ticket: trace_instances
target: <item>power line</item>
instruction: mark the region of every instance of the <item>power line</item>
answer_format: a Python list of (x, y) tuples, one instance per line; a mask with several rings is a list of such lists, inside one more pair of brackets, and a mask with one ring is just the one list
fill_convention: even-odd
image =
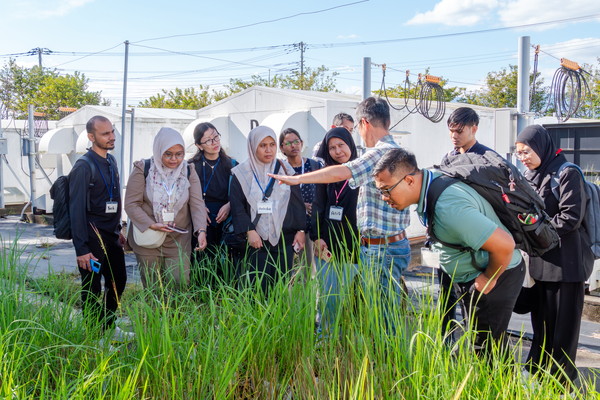
[(118, 43), (118, 44), (114, 46), (107, 49), (92, 53), (89, 54), (82, 57), (78, 58), (74, 60), (64, 62), (60, 64), (55, 65), (51, 68), (53, 68), (64, 65), (70, 63), (78, 61), (82, 59), (108, 51), (113, 49), (121, 45), (122, 45), (122, 43)]
[(209, 31), (185, 34), (179, 34), (167, 36), (145, 39), (130, 43), (139, 43), (156, 40), (160, 40), (181, 37), (196, 36), (235, 30), (265, 24), (276, 22), (293, 18), (300, 16), (311, 15), (325, 12), (366, 2), (370, 0), (361, 0), (354, 2), (340, 5), (324, 9), (299, 13), (274, 19), (257, 22), (238, 26), (214, 30)]
[(313, 44), (309, 45), (314, 48), (318, 47), (327, 48), (347, 47), (389, 43), (420, 40), (433, 39), (466, 35), (486, 33), (507, 30), (539, 26), (552, 24), (556, 24), (579, 21), (583, 20), (600, 18), (600, 14), (594, 14), (590, 15), (563, 19), (543, 22), (517, 25), (496, 28), (492, 28), (472, 31), (468, 31), (444, 34), (411, 37), (394, 39), (389, 39), (370, 41), (343, 43)]

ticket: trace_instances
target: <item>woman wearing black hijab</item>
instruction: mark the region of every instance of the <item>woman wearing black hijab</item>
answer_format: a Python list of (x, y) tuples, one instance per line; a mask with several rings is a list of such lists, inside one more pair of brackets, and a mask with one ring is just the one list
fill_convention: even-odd
[[(561, 380), (565, 379), (559, 372), (561, 368), (571, 382), (578, 376), (575, 363), (584, 298), (584, 284), (592, 270), (594, 259), (584, 221), (587, 199), (584, 180), (579, 170), (573, 167), (559, 168), (567, 161), (561, 150), (556, 147), (548, 133), (542, 126), (534, 125), (525, 128), (518, 136), (516, 142), (516, 156), (527, 169), (525, 176), (544, 201), (546, 210), (559, 234), (561, 240), (559, 246), (539, 257), (530, 257), (529, 273), (535, 281), (531, 296), (533, 302), (531, 316), (534, 335), (528, 358), (530, 372), (535, 372), (539, 369), (549, 370)], [(552, 180), (559, 183), (553, 194)]]
[[(314, 242), (314, 250), (317, 268), (322, 281), (324, 300), (323, 320), (328, 322), (333, 320), (336, 306), (339, 301), (340, 286), (349, 284), (356, 274), (356, 264), (358, 260), (360, 246), (359, 245), (356, 213), (357, 209), (358, 189), (351, 189), (346, 180), (340, 182), (325, 184), (317, 184), (312, 210), (312, 223), (311, 238)], [(342, 164), (357, 158), (357, 149), (350, 133), (344, 128), (332, 128), (326, 135), (316, 156), (324, 160), (326, 166)]]

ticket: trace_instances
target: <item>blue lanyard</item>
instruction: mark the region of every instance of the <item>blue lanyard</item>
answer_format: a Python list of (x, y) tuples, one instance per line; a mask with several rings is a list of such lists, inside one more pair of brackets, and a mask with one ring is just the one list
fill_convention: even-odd
[(427, 213), (427, 206), (428, 208), (427, 200), (427, 196), (430, 185), (433, 179), (433, 174), (431, 171), (425, 170), (423, 171), (427, 171), (428, 175), (428, 180), (427, 185), (425, 189), (424, 196), (424, 204), (422, 216), (420, 214), (419, 217), (420, 221), (423, 225), (427, 227), (428, 226)]
[(113, 195), (114, 175), (114, 171), (110, 162), (108, 158), (107, 157), (108, 166), (111, 178), (111, 182), (110, 187), (108, 184), (102, 172), (102, 170), (93, 156), (91, 157), (90, 157), (94, 162), (96, 165), (98, 170), (107, 190), (109, 197), (109, 201), (113, 202)]
[(267, 186), (266, 190), (263, 190), (263, 189), (260, 183), (257, 178), (256, 174), (253, 172), (254, 177), (260, 189), (263, 194), (263, 201), (267, 201), (268, 199), (266, 192), (269, 191), (270, 187), (273, 185), (274, 179), (275, 178), (271, 178)]
[(220, 156), (214, 166), (211, 167), (212, 171), (210, 176), (207, 182), (206, 181), (205, 172), (205, 168), (206, 160), (203, 154), (202, 158), (203, 162), (203, 182), (206, 182), (203, 186), (203, 199), (206, 195), (206, 192), (209, 185), (215, 173), (215, 170), (220, 161)]

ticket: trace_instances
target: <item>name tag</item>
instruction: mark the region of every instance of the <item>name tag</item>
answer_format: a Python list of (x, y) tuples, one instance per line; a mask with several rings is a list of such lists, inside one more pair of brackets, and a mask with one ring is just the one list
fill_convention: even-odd
[(175, 216), (174, 212), (165, 210), (162, 211), (163, 222), (166, 223), (173, 222), (174, 220), (174, 216)]
[(118, 202), (112, 201), (108, 201), (107, 203), (106, 201), (105, 213), (117, 213), (118, 209)]
[(421, 265), (434, 268), (439, 269), (440, 259), (439, 252), (430, 249), (422, 246), (421, 251)]
[(273, 205), (272, 201), (262, 201), (258, 203), (258, 205), (257, 210), (258, 214), (272, 214), (273, 212)]
[(329, 212), (329, 219), (335, 221), (341, 221), (343, 216), (343, 207), (335, 206), (331, 206)]

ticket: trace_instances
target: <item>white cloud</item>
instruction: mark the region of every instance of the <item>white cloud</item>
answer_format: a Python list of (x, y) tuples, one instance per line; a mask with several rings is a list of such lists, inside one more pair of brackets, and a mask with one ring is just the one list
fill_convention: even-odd
[(60, 17), (66, 15), (75, 9), (83, 6), (96, 0), (22, 0), (17, 2), (13, 2), (10, 7), (9, 13), (16, 18), (27, 18), (44, 19), (56, 17)]
[(347, 35), (338, 35), (337, 38), (340, 39), (354, 39), (358, 38), (358, 35), (356, 34), (351, 34)]
[[(600, 53), (600, 38), (578, 38), (566, 41), (550, 44), (540, 44), (540, 49), (557, 58), (566, 58), (576, 62), (580, 65), (587, 64), (597, 64), (597, 58)], [(558, 69), (559, 61), (548, 56), (548, 60), (553, 60)], [(540, 58), (545, 57), (546, 53), (541, 53)]]
[(498, 14), (501, 21), (505, 26), (510, 26), (542, 22), (571, 18), (600, 13), (600, 3), (596, 0), (571, 0), (567, 1), (561, 0), (510, 0), (502, 3), (498, 10)]
[(498, 7), (499, 0), (442, 0), (434, 6), (433, 10), (422, 13), (419, 13), (406, 23), (409, 25), (434, 24), (440, 24), (454, 26), (463, 26), (474, 25), (481, 22), (485, 19)]

